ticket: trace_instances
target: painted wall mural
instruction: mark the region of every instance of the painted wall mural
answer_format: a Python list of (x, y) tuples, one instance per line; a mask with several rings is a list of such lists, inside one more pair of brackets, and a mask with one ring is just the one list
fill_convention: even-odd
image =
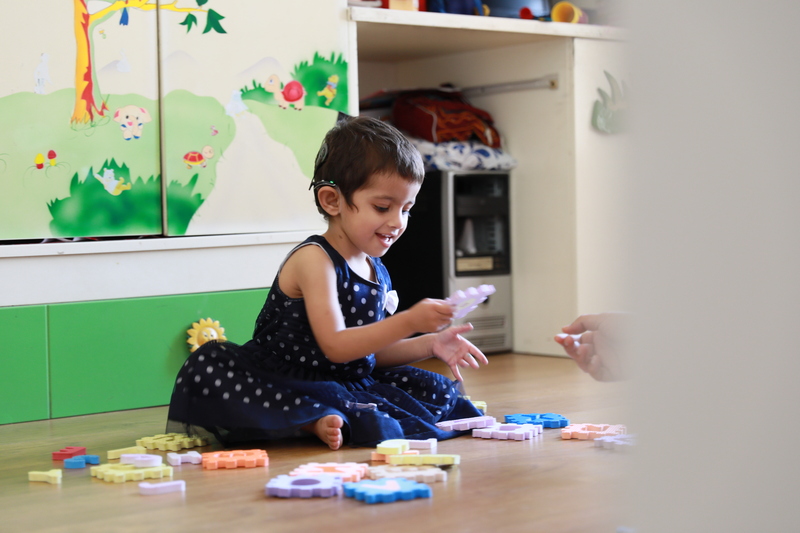
[(30, 3), (13, 2), (0, 22), (0, 42), (5, 53), (0, 59), (0, 115), (0, 241), (29, 241), (52, 238), (152, 235), (188, 235), (316, 229), (323, 225), (305, 186), (311, 177), (314, 156), (324, 133), (334, 124), (340, 112), (348, 112), (347, 24), (343, 23), (347, 0), (240, 0), (233, 3), (220, 0), (40, 0), (36, 18), (30, 17)]

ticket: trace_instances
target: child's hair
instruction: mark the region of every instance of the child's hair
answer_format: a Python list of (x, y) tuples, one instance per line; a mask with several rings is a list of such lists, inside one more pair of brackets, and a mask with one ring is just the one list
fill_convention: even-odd
[(321, 186), (336, 186), (347, 204), (352, 206), (352, 195), (367, 183), (373, 175), (395, 173), (407, 180), (416, 183), (422, 183), (424, 176), (424, 166), (419, 152), (399, 130), (383, 121), (367, 116), (342, 118), (325, 136), (315, 162), (314, 176), (311, 182), (318, 211), (328, 220), (329, 215), (320, 205), (317, 192)]

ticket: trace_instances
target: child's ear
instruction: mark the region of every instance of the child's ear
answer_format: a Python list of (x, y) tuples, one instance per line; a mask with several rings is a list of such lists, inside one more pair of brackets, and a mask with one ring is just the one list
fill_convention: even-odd
[(319, 202), (322, 208), (331, 216), (337, 216), (340, 211), (340, 203), (342, 199), (340, 192), (337, 188), (328, 186), (322, 186), (317, 192)]

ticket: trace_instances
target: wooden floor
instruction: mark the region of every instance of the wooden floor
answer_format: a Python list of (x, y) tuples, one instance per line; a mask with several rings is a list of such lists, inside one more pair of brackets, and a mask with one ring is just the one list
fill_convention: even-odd
[[(416, 532), (613, 532), (625, 525), (615, 494), (631, 455), (595, 447), (591, 441), (561, 440), (559, 430), (551, 429), (533, 441), (506, 441), (477, 439), (467, 436), (439, 443), (439, 453), (461, 454), (461, 464), (450, 468), (447, 482), (432, 483), (432, 499), (369, 505), (350, 498), (284, 499), (264, 497), (264, 485), (272, 478), (307, 462), (369, 462), (371, 449), (347, 447), (334, 453), (312, 438), (263, 444), (271, 461), (268, 468), (210, 471), (195, 465), (176, 466), (173, 479), (186, 480), (186, 494), (139, 496), (137, 482), (113, 484), (91, 477), (88, 469), (64, 469), (62, 485), (28, 482), (26, 472), (60, 468), (62, 463), (51, 461), (51, 452), (72, 445), (87, 446), (87, 453), (99, 455), (106, 463), (106, 451), (134, 445), (136, 439), (164, 432), (166, 407), (154, 408), (0, 426), (0, 532), (114, 532), (213, 531), (231, 533), (254, 531), (312, 533), (325, 531)], [(513, 354), (491, 355), (488, 367), (465, 372), (466, 393), (474, 400), (487, 401), (489, 413), (499, 419), (510, 413), (556, 412), (576, 423), (625, 423), (619, 385), (596, 383), (567, 359)], [(426, 361), (419, 366), (445, 373), (447, 369), (437, 361)], [(216, 443), (197, 451), (222, 449)]]

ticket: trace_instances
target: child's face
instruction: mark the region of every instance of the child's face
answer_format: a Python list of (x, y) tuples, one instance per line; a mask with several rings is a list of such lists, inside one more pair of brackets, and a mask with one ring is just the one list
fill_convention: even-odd
[(381, 257), (402, 234), (408, 223), (408, 213), (414, 203), (421, 185), (406, 180), (395, 174), (372, 175), (365, 186), (355, 191), (352, 197), (352, 206), (345, 204), (341, 212), (341, 220), (342, 226), (350, 241), (361, 251), (372, 257)]

